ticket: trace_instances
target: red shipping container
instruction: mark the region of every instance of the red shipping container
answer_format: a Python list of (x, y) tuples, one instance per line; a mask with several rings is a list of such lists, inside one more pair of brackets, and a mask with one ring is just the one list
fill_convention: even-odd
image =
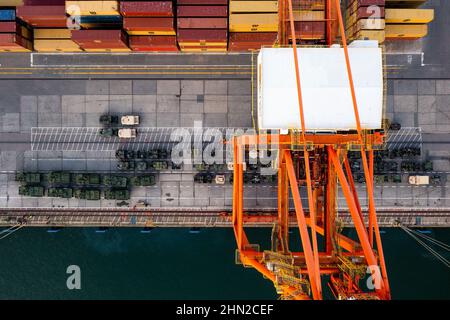
[(176, 40), (176, 36), (131, 36), (129, 40), (130, 44), (130, 48), (135, 51), (161, 51), (159, 52), (168, 51), (178, 51)]
[(230, 33), (229, 40), (230, 44), (235, 42), (244, 45), (246, 45), (254, 43), (273, 43), (277, 40), (278, 33), (274, 32), (238, 32), (234, 33)]
[(178, 6), (183, 5), (228, 5), (228, 0), (177, 0), (177, 4)]
[[(325, 23), (321, 21), (295, 21), (296, 39), (301, 39), (305, 40), (310, 39), (325, 39)], [(289, 29), (289, 38), (291, 38), (291, 33), (288, 25), (285, 26)]]
[(31, 6), (62, 6), (60, 5), (64, 6), (65, 4), (65, 0), (25, 0), (24, 3), (24, 5)]
[(198, 41), (217, 42), (227, 42), (227, 30), (207, 29), (180, 29), (177, 33), (179, 43), (180, 42), (194, 42)]
[(22, 20), (33, 26), (38, 27), (67, 27), (67, 19), (65, 11), (65, 6), (19, 6), (16, 10), (16, 16)]
[(120, 13), (124, 16), (136, 16), (159, 17), (169, 17), (173, 16), (173, 12), (172, 1), (147, 1), (143, 2), (135, 1), (129, 1), (125, 2), (121, 1), (120, 4)]
[(53, 19), (58, 18), (66, 18), (65, 6), (19, 6), (16, 10), (16, 16), (24, 20), (24, 18), (32, 19), (36, 19), (43, 20), (47, 18), (52, 17)]
[(72, 40), (78, 44), (83, 48), (127, 48), (127, 38), (125, 34), (122, 30), (72, 30)]
[(0, 34), (0, 48), (5, 47), (21, 47), (31, 49), (32, 47), (31, 43), (29, 41), (22, 37), (13, 33), (3, 33), (5, 34)]
[(46, 19), (44, 20), (27, 20), (27, 23), (32, 26), (34, 27), (57, 28), (66, 28), (67, 26), (67, 22), (66, 20), (58, 19)]
[(228, 6), (177, 6), (177, 16), (180, 17), (228, 17)]
[(228, 18), (177, 18), (177, 27), (184, 29), (228, 29)]
[(156, 31), (174, 31), (174, 18), (156, 18), (150, 17), (152, 18), (132, 17), (125, 17), (123, 21), (124, 29), (134, 31), (145, 31), (149, 30)]
[(16, 22), (12, 21), (8, 21), (6, 22), (0, 22), (0, 33), (15, 33), (16, 31)]

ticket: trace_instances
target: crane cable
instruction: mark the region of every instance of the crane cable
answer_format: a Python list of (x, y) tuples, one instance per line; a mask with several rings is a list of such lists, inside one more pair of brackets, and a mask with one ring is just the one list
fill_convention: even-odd
[[(443, 263), (447, 268), (450, 268), (450, 261), (440, 254), (435, 250), (420, 239), (417, 235), (412, 232), (413, 230), (410, 229), (400, 224), (399, 227), (408, 234), (428, 251), (437, 259)], [(450, 247), (450, 246), (447, 245), (443, 243), (441, 244), (445, 247)], [(440, 241), (433, 239), (434, 240), (439, 243), (441, 243)], [(450, 249), (446, 248), (447, 252), (448, 251)]]
[(4, 235), (0, 237), (0, 241), (1, 240), (7, 237), (13, 233), (17, 231), (23, 227), (24, 227), (24, 224), (17, 224), (5, 230), (2, 230), (0, 233), (1, 234), (5, 233)]

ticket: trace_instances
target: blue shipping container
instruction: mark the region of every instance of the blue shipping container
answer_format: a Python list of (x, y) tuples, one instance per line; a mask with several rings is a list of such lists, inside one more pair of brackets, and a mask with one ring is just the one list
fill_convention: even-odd
[(1, 10), (0, 8), (0, 21), (15, 21), (16, 17), (16, 14), (15, 9), (5, 9)]

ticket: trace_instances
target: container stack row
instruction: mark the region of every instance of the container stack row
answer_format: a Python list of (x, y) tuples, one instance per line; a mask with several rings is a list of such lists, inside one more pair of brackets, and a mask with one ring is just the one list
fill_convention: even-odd
[(420, 6), (424, 4), (427, 0), (399, 1), (386, 0), (386, 27), (385, 31), (386, 35), (386, 39), (394, 40), (401, 39), (418, 39), (424, 37), (428, 34), (428, 25), (434, 18), (434, 9), (421, 9)]
[(0, 6), (0, 52), (26, 52), (32, 50), (32, 34), (30, 29), (24, 24), (20, 22), (21, 21), (16, 22), (16, 12), (14, 8), (4, 7)]
[(268, 0), (260, 1), (252, 1), (230, 0), (229, 17), (230, 29), (229, 42), (229, 51), (245, 51), (258, 49), (262, 46), (271, 46), (276, 42), (278, 33), (278, 1), (272, 1)]
[(79, 23), (82, 29), (78, 30), (71, 30), (71, 38), (83, 51), (90, 52), (125, 52), (130, 51), (127, 37), (122, 28), (122, 17), (119, 11), (119, 1), (91, 1), (87, 0), (81, 1), (74, 1), (66, 0), (65, 5), (65, 10), (67, 15), (72, 18), (79, 19), (79, 21), (73, 21), (74, 24)]
[(177, 0), (177, 40), (181, 51), (188, 52), (223, 52), (227, 51), (228, 39), (228, 0)]
[(346, 10), (346, 35), (349, 40), (367, 39), (372, 40), (376, 40), (380, 43), (385, 42), (385, 0), (351, 0)]
[[(295, 37), (298, 44), (307, 45), (321, 45), (325, 44), (326, 36), (326, 26), (327, 22), (326, 17), (326, 4), (327, 0), (292, 0), (293, 16), (294, 21)], [(278, 43), (282, 45), (291, 45), (293, 40), (288, 7), (286, 2), (279, 1), (278, 3), (279, 9), (278, 22)]]
[(120, 12), (123, 17), (123, 26), (129, 37), (129, 44), (131, 49), (135, 51), (177, 51), (174, 11), (174, 1), (121, 1), (120, 6)]
[(66, 0), (65, 4), (66, 12), (69, 17), (80, 16), (79, 21), (73, 21), (73, 23), (79, 23), (82, 29), (122, 29), (122, 17), (119, 11), (119, 1), (91, 1), (87, 0), (81, 1), (76, 1)]

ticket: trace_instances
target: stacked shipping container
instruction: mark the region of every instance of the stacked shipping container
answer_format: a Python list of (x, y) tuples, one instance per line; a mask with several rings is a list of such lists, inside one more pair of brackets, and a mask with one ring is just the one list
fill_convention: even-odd
[(174, 5), (172, 1), (121, 1), (120, 8), (121, 13), (124, 17), (124, 28), (128, 34), (131, 49), (135, 51), (178, 51), (176, 43), (176, 33), (174, 23)]
[(24, 21), (28, 24), (34, 28), (65, 28), (67, 25), (67, 18), (65, 12), (65, 0), (25, 0), (23, 6), (17, 6), (17, 17)]
[(20, 21), (16, 22), (16, 11), (14, 8), (10, 8), (0, 7), (0, 52), (24, 52), (32, 50), (31, 33), (30, 29), (22, 23)]
[(77, 52), (82, 51), (78, 45), (71, 38), (71, 31), (68, 29), (48, 29), (41, 28), (37, 29), (34, 29), (34, 49), (39, 52), (52, 52), (56, 51), (61, 52)]
[(386, 39), (390, 39), (394, 40), (399, 39), (418, 39), (426, 36), (428, 32), (428, 25), (434, 18), (434, 9), (419, 9), (419, 7), (426, 2), (426, 0), (402, 1), (403, 2), (388, 0), (386, 0), (386, 27), (385, 31), (386, 35)]
[(346, 15), (346, 35), (349, 40), (365, 39), (376, 40), (380, 43), (383, 43), (385, 39), (385, 0), (351, 0), (347, 6)]
[(230, 27), (229, 50), (234, 51), (256, 50), (265, 45), (270, 47), (277, 41), (278, 23), (278, 1), (244, 1), (230, 0), (230, 14), (229, 19)]
[[(315, 44), (317, 43), (322, 44), (326, 37), (326, 23), (325, 16), (326, 0), (293, 0), (293, 7), (294, 25), (296, 34), (296, 38), (300, 43), (307, 44)], [(287, 12), (285, 12), (285, 19), (287, 21), (283, 27), (288, 36), (289, 43), (292, 43), (292, 37)]]
[(90, 52), (120, 52), (129, 51), (127, 38), (122, 29), (122, 19), (119, 10), (119, 1), (72, 1), (66, 0), (66, 13), (70, 16), (80, 15), (80, 19), (82, 30), (72, 30), (71, 39), (85, 51)]
[(181, 51), (190, 52), (199, 52), (203, 51), (210, 52), (220, 52), (227, 51), (228, 35), (228, 0), (177, 0), (177, 38)]
[(119, 12), (119, 1), (74, 1), (66, 0), (66, 12), (69, 16), (80, 15), (80, 24), (83, 29), (118, 29), (122, 28), (122, 18)]

